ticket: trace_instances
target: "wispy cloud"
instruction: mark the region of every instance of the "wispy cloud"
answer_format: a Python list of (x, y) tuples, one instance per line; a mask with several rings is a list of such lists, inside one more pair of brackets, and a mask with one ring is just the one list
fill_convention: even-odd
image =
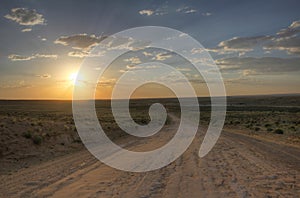
[(124, 60), (126, 62), (130, 62), (132, 64), (140, 64), (141, 62), (140, 58), (136, 57), (132, 57)]
[(263, 48), (268, 51), (273, 50), (285, 51), (289, 54), (300, 55), (300, 19), (299, 21), (295, 21), (288, 27), (279, 31), (277, 34), (277, 36), (272, 39), (270, 43), (265, 44)]
[(291, 25), (286, 28), (279, 31), (275, 34), (269, 36), (267, 35), (244, 37), (236, 37), (220, 42), (217, 47), (206, 49), (209, 51), (214, 52), (219, 54), (238, 53), (241, 55), (245, 54), (247, 52), (253, 51), (255, 47), (259, 47), (263, 49), (267, 53), (271, 53), (272, 50), (286, 51), (289, 54), (300, 55), (300, 21), (294, 21)]
[(195, 9), (193, 9), (188, 6), (183, 6), (185, 7), (181, 7), (177, 9), (176, 8), (176, 12), (184, 13), (187, 14), (199, 12)]
[(32, 28), (24, 28), (26, 29), (22, 29), (21, 32), (28, 32), (32, 31)]
[(0, 83), (0, 88), (3, 89), (14, 89), (29, 88), (33, 87), (32, 85), (27, 83), (23, 80), (20, 81), (12, 82), (10, 82)]
[(168, 53), (159, 53), (155, 55), (156, 56), (151, 59), (154, 60), (162, 61), (172, 57), (172, 54)]
[(46, 23), (46, 22), (42, 14), (37, 13), (37, 11), (33, 9), (34, 10), (32, 10), (25, 8), (13, 8), (10, 13), (4, 16), (4, 17), (17, 23), (21, 25), (28, 26), (41, 25), (45, 25)]
[(204, 16), (211, 16), (213, 14), (209, 12), (206, 12), (201, 14)]
[(108, 37), (106, 36), (100, 36), (90, 35), (83, 33), (85, 34), (79, 34), (67, 36), (62, 36), (55, 40), (54, 42), (55, 44), (59, 44), (67, 46), (71, 46), (74, 49), (76, 49), (88, 51), (99, 43), (104, 39)]
[(219, 43), (217, 47), (213, 48), (207, 49), (209, 51), (216, 52), (220, 54), (223, 54), (237, 52), (242, 53), (246, 52), (253, 51), (253, 48), (259, 44), (261, 44), (264, 42), (269, 41), (273, 38), (270, 36), (255, 36), (253, 37), (235, 37), (228, 40), (223, 41)]
[(153, 15), (154, 11), (149, 9), (147, 10), (140, 10), (139, 13), (141, 15), (145, 15), (149, 16)]
[(51, 75), (49, 74), (38, 74), (35, 76), (43, 79), (51, 78)]
[(223, 71), (239, 71), (243, 73), (243, 75), (258, 75), (279, 74), (291, 72), (299, 72), (300, 70), (300, 58), (287, 58), (267, 57), (257, 58), (251, 57), (247, 57), (243, 58), (239, 57), (232, 57), (234, 58), (229, 58), (216, 60), (216, 64), (218, 64), (222, 72)]
[(140, 10), (139, 13), (141, 15), (150, 16), (154, 15), (155, 16), (160, 16), (168, 14), (167, 6), (164, 6), (160, 7), (154, 10), (152, 9), (148, 9)]
[(26, 61), (39, 58), (55, 59), (57, 59), (58, 56), (53, 54), (40, 54), (36, 53), (38, 54), (34, 54), (30, 56), (26, 56), (14, 54), (9, 55), (8, 58), (12, 61)]
[(79, 58), (92, 57), (96, 57), (103, 56), (105, 52), (104, 51), (99, 53), (91, 53), (87, 51), (74, 50), (76, 51), (72, 51), (68, 53), (68, 56), (73, 57)]

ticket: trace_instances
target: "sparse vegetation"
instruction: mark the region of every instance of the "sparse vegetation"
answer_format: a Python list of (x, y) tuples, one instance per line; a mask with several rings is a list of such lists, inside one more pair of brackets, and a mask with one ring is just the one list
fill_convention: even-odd
[(274, 133), (279, 134), (284, 134), (284, 131), (281, 129), (276, 129), (274, 132)]
[(26, 139), (30, 139), (32, 136), (32, 135), (30, 131), (27, 131), (23, 133), (23, 137), (28, 138)]
[(37, 145), (40, 145), (41, 144), (43, 139), (42, 138), (42, 137), (38, 135), (34, 135), (32, 138), (33, 143)]
[[(74, 122), (72, 118), (71, 106), (69, 102), (60, 102), (64, 104), (57, 104), (55, 101), (47, 102), (28, 101), (21, 105), (15, 104), (11, 105), (7, 105), (7, 100), (1, 104), (0, 100), (0, 127), (1, 133), (0, 140), (3, 152), (7, 149), (7, 153), (18, 153), (19, 156), (23, 156), (29, 153), (38, 153), (41, 151), (45, 152), (38, 156), (40, 159), (42, 154), (46, 158), (54, 155), (61, 155), (82, 149), (83, 145), (77, 133)], [(243, 107), (229, 106), (226, 117), (225, 128), (241, 131), (251, 135), (269, 137), (273, 137), (286, 142), (291, 142), (296, 144), (300, 144), (300, 111), (298, 107), (292, 108), (284, 108), (259, 106), (261, 107), (243, 105)], [(98, 120), (109, 138), (113, 140), (120, 138), (126, 137), (126, 133), (120, 130), (114, 119), (110, 110), (110, 106), (104, 102), (100, 101), (96, 104), (96, 108), (98, 115)], [(147, 124), (149, 121), (149, 101), (145, 101), (137, 100), (130, 111), (132, 117), (138, 124)], [(201, 111), (201, 125), (205, 127), (209, 124), (210, 118), (210, 110), (205, 104)], [(166, 100), (167, 111), (173, 113), (173, 115), (180, 116), (180, 111), (178, 107), (174, 107), (175, 102), (170, 99)], [(171, 125), (172, 122), (168, 114), (165, 125)], [(142, 106), (146, 106), (143, 110)]]

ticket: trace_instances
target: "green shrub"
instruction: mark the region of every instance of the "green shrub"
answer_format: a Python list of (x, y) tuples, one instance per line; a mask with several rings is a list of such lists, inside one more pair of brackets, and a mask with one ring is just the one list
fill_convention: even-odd
[(171, 119), (169, 115), (168, 114), (165, 122), (165, 125), (169, 125), (171, 123)]
[(29, 131), (23, 133), (23, 137), (27, 138), (25, 139), (30, 139), (32, 136), (31, 132)]
[(271, 124), (265, 124), (266, 129), (267, 128), (271, 126)]
[(42, 137), (38, 135), (34, 135), (36, 136), (33, 136), (32, 140), (34, 144), (39, 145), (42, 143)]
[(274, 132), (274, 133), (279, 134), (284, 134), (284, 131), (281, 129), (276, 129)]

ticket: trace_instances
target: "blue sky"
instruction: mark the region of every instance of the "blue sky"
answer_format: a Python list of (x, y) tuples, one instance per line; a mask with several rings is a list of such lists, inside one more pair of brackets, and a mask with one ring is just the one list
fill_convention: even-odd
[[(31, 0), (25, 1), (3, 0), (0, 9), (0, 98), (66, 98), (70, 95), (68, 85), (63, 85), (72, 73), (76, 72), (84, 57), (70, 56), (70, 52), (74, 50), (69, 42), (57, 42), (60, 38), (78, 35), (85, 35), (71, 39), (82, 39), (110, 35), (132, 27), (153, 25), (173, 28), (189, 34), (200, 42), (210, 53), (220, 67), (225, 80), (229, 95), (276, 93), (299, 93), (298, 85), (300, 51), (299, 32), (300, 22), (299, 1), (240, 1), (236, 0), (210, 1), (187, 0), (183, 1), (158, 1), (142, 0), (120, 1), (85, 1)], [(87, 48), (78, 45), (76, 50), (87, 52)], [(284, 28), (285, 34), (279, 34)], [(20, 15), (15, 15), (18, 11)]]

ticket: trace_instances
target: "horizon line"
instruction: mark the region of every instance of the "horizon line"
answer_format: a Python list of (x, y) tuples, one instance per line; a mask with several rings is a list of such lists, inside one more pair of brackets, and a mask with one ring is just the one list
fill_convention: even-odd
[[(51, 98), (28, 98), (0, 98), (0, 101), (73, 101), (73, 99), (69, 99)], [(224, 97), (242, 97), (261, 96), (295, 96), (300, 95), (300, 93), (278, 93), (274, 94), (258, 94), (240, 95), (227, 95)], [(141, 97), (139, 98), (130, 98), (130, 100), (136, 100), (163, 99), (176, 99), (177, 97)], [(122, 98), (114, 99), (105, 98), (101, 99), (102, 98), (99, 98), (95, 99), (82, 99), (85, 100), (106, 101), (113, 100), (126, 100), (126, 98)], [(197, 98), (209, 98), (212, 96), (197, 96)], [(178, 97), (180, 98), (193, 98), (188, 96), (186, 97)], [(213, 96), (216, 97), (223, 97), (221, 96)], [(81, 100), (77, 100), (75, 101), (79, 101)]]

